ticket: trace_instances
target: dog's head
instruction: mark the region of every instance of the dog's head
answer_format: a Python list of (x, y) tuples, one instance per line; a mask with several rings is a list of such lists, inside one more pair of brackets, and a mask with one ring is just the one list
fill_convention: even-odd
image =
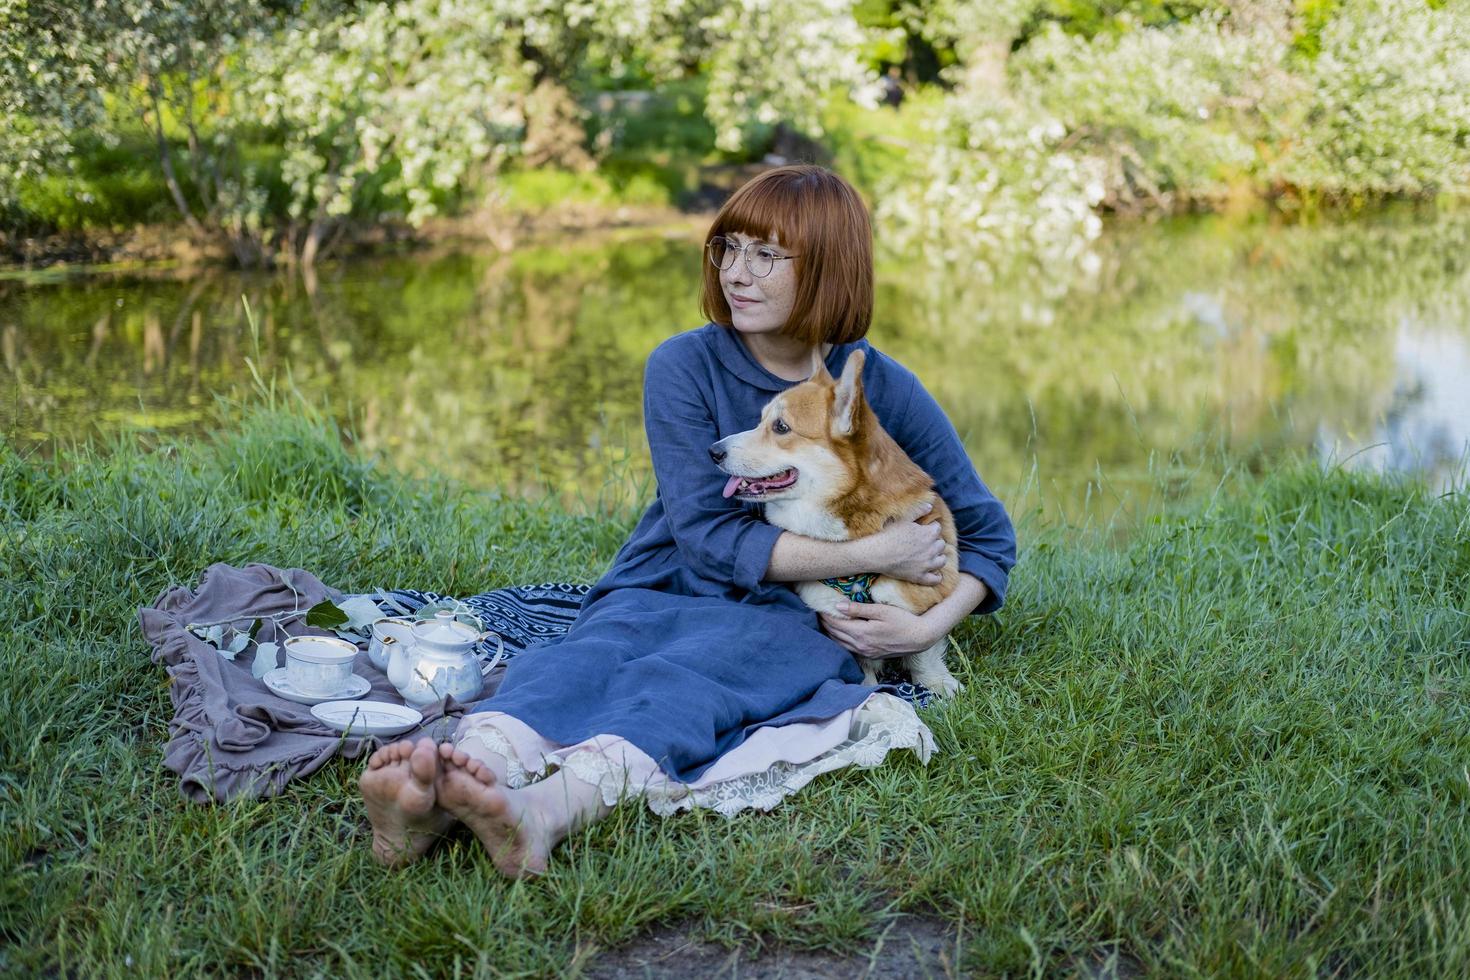
[(839, 379), (833, 380), (818, 355), (813, 377), (775, 396), (765, 407), (757, 427), (725, 438), (710, 447), (711, 457), (729, 477), (723, 495), (749, 501), (784, 499), (832, 500), (849, 491), (856, 477), (857, 442), (869, 416), (860, 376), (866, 358), (862, 350), (851, 352)]

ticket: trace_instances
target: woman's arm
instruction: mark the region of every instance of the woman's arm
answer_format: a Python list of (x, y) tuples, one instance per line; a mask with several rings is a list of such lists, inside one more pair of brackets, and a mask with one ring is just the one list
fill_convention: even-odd
[[(953, 513), (958, 541), (959, 570), (985, 583), (986, 591), (975, 611), (982, 613), (994, 612), (1003, 602), (1010, 570), (1016, 561), (1016, 540), (1013, 525), (1002, 504), (982, 482), (952, 423), (915, 375), (888, 358), (884, 381), (894, 389), (904, 374), (910, 379), (907, 396), (900, 406), (892, 406), (894, 418), (890, 434), (935, 481), (935, 488)], [(887, 429), (890, 420), (880, 414)]]
[(732, 583), (750, 592), (760, 587), (780, 530), (760, 520), (721, 494), (725, 479), (709, 460), (709, 446), (719, 438), (712, 408), (704, 401), (712, 382), (700, 376), (679, 337), (656, 348), (646, 363), (644, 383), (645, 426), (661, 503), (676, 546), (688, 566), (705, 579)]
[(823, 541), (784, 531), (775, 542), (765, 577), (769, 581), (794, 582), (878, 573), (925, 585), (938, 585), (944, 561), (944, 546), (939, 523), (921, 524), (915, 520), (896, 523), (874, 535), (842, 542)]
[(747, 590), (755, 590), (763, 582), (803, 581), (878, 572), (922, 584), (938, 584), (937, 569), (943, 566), (938, 526), (903, 521), (867, 538), (846, 542), (821, 541), (782, 530), (752, 515), (742, 506), (723, 496), (724, 477), (711, 465), (699, 465), (708, 458), (709, 447), (719, 438), (712, 408), (704, 401), (711, 382), (700, 374), (675, 343), (666, 343), (651, 353), (645, 368), (644, 391), (645, 425), (661, 502), (676, 545), (689, 566), (706, 579), (731, 582)]
[(969, 574), (961, 573), (955, 590), (946, 598), (921, 615), (912, 614), (898, 607), (884, 604), (846, 602), (839, 605), (837, 614), (819, 614), (824, 630), (837, 642), (857, 655), (874, 659), (883, 659), (907, 655), (926, 649), (944, 637), (987, 598), (989, 591), (984, 583)]

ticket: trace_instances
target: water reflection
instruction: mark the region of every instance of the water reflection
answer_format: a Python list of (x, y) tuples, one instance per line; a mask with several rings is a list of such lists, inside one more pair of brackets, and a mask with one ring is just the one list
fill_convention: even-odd
[(1394, 350), (1395, 382), (1386, 408), (1368, 432), (1353, 432), (1325, 422), (1318, 432), (1317, 451), (1325, 463), (1342, 461), (1383, 471), (1400, 470), (1428, 472), (1433, 484), (1442, 487), (1465, 476), (1464, 466), (1470, 444), (1470, 344), (1464, 334), (1407, 321), (1400, 324)]
[[(1264, 465), (1288, 450), (1423, 473), (1441, 483), (1458, 471), (1470, 432), (1470, 216), (1387, 215), (1353, 224), (1287, 228), (1196, 219), (1114, 232), (1083, 279), (1058, 290), (1053, 270), (1037, 268), (1002, 286), (983, 286), (959, 270), (932, 269), (919, 257), (889, 256), (881, 262), (873, 341), (914, 369), (949, 412), (984, 476), (1015, 506), (1065, 513), (1149, 510), (1171, 495), (1209, 486), (1223, 465)], [(0, 357), (11, 392), (0, 404), (0, 427), (12, 440), (41, 445), (136, 426), (196, 432), (212, 423), (214, 396), (245, 393), (254, 368), (348, 418), (358, 441), (408, 469), (441, 468), (475, 483), (521, 490), (550, 486), (567, 498), (593, 498), (648, 472), (641, 428), (640, 377), (645, 355), (668, 335), (697, 324), (700, 225), (676, 234), (571, 240), (511, 253), (392, 258), (332, 266), (310, 293), (289, 277), (214, 274), (191, 279), (106, 275), (0, 283)], [(255, 312), (257, 330), (248, 328), (244, 302)]]

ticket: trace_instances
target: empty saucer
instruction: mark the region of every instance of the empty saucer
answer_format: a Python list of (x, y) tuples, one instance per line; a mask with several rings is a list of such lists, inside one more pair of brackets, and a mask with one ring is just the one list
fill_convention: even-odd
[(297, 703), (313, 705), (323, 702), (357, 698), (371, 691), (371, 682), (365, 678), (358, 675), (352, 675), (351, 682), (343, 689), (323, 694), (308, 693), (294, 686), (287, 678), (287, 668), (279, 667), (265, 673), (262, 679), (269, 690), (278, 696)]
[(401, 734), (419, 725), (423, 719), (422, 713), (412, 708), (388, 702), (357, 700), (339, 700), (317, 704), (312, 709), (312, 714), (334, 730), (356, 736), (369, 735), (390, 735)]

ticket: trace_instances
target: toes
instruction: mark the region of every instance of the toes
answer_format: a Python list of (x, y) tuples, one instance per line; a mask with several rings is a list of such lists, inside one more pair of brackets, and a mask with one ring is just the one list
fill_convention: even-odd
[(426, 740), (415, 745), (409, 758), (410, 770), (414, 779), (421, 784), (427, 784), (432, 782), (438, 770), (438, 757), (432, 742)]
[(394, 742), (380, 748), (369, 757), (368, 764), (369, 768), (376, 769), (398, 762), (403, 756), (400, 748), (406, 743), (400, 742)]

